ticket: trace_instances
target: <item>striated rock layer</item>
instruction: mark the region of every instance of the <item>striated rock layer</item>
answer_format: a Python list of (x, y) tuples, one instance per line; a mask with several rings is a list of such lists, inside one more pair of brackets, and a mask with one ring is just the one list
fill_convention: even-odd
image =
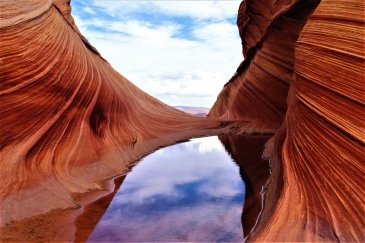
[(207, 128), (214, 128), (221, 124), (217, 121), (204, 119), (192, 116), (168, 106), (140, 90), (111, 67), (79, 32), (70, 13), (69, 1), (65, 0), (50, 1), (46, 0), (1, 0), (0, 5), (0, 118), (1, 135), (0, 140), (0, 206), (0, 226), (15, 220), (25, 218), (59, 208), (80, 207), (74, 199), (76, 194), (103, 188), (101, 181), (126, 172), (128, 164), (153, 149), (189, 137), (207, 134)]
[(365, 135), (364, 49), (364, 2), (359, 0), (332, 0), (312, 1), (297, 0), (289, 1), (247, 1), (242, 2), (239, 10), (238, 25), (242, 41), (245, 59), (229, 82), (225, 85), (209, 115), (240, 120), (252, 120), (264, 127), (273, 127), (278, 129), (268, 148), (271, 157), (272, 171), (271, 177), (268, 181), (264, 201), (265, 207), (257, 224), (247, 240), (262, 241), (364, 241), (364, 213)]
[(279, 1), (275, 4), (267, 4), (271, 1), (253, 1), (243, 2), (240, 6), (238, 18), (238, 24), (240, 35), (242, 39), (243, 51), (245, 59), (238, 68), (236, 73), (226, 85), (220, 94), (217, 101), (212, 108), (210, 112), (210, 116), (256, 121), (264, 126), (271, 128), (278, 128), (282, 122), (287, 108), (286, 99), (293, 73), (294, 59), (294, 46), (296, 41), (310, 14), (315, 7), (318, 1), (310, 0), (312, 1), (301, 1), (294, 5), (294, 1)]
[[(364, 102), (364, 3), (360, 0), (273, 0), (257, 1), (245, 0), (239, 8), (238, 24), (245, 58), (232, 78), (224, 87), (209, 115), (218, 119), (251, 121), (252, 127), (265, 131), (276, 130), (276, 134), (267, 146), (267, 152), (271, 159), (272, 172), (263, 191), (263, 211), (248, 237), (252, 241), (364, 241), (364, 177), (365, 173)], [(66, 219), (56, 212), (61, 208), (80, 208), (82, 193), (109, 188), (103, 181), (126, 172), (130, 163), (149, 151), (178, 140), (220, 131), (229, 123), (195, 117), (172, 108), (143, 92), (113, 69), (79, 31), (71, 15), (69, 0), (1, 0), (0, 5), (0, 167), (0, 241), (5, 234), (6, 240), (27, 239), (28, 232), (18, 233), (31, 225), (46, 232), (50, 238), (72, 240), (72, 234), (62, 231), (59, 236), (47, 228), (58, 220), (74, 223), (75, 216)], [(265, 177), (255, 178), (257, 171), (247, 175), (252, 184), (253, 201), (245, 205), (258, 212), (258, 189)], [(234, 148), (245, 145), (236, 139), (222, 139), (234, 156), (238, 156)], [(30, 223), (26, 221), (3, 228), (11, 222), (34, 217), (38, 218)], [(41, 213), (51, 213), (54, 217), (41, 217)], [(255, 171), (246, 164), (248, 171)]]

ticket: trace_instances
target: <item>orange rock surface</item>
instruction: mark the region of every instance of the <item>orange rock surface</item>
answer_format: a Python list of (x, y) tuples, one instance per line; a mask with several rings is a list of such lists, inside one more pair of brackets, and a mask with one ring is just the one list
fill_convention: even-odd
[(224, 87), (210, 113), (210, 117), (251, 120), (264, 127), (274, 127), (278, 129), (268, 149), (271, 153), (272, 173), (265, 194), (265, 207), (261, 214), (258, 224), (247, 240), (254, 241), (325, 241), (364, 242), (364, 184), (365, 180), (364, 123), (365, 102), (364, 83), (364, 2), (360, 0), (353, 0), (291, 1), (268, 1), (244, 1), (240, 7), (238, 21), (245, 59), (231, 80)]
[[(29, 232), (18, 232), (32, 225), (47, 236), (42, 240), (59, 239), (72, 240), (72, 233), (61, 231), (54, 232), (49, 228), (65, 218), (60, 216), (45, 218), (42, 227), (38, 227), (42, 221), (22, 221), (9, 227), (3, 227), (12, 222), (59, 210), (80, 207), (81, 195), (86, 192), (109, 189), (105, 181), (126, 172), (131, 163), (154, 149), (190, 137), (217, 133), (228, 124), (227, 120), (251, 121), (251, 127), (261, 131), (277, 131), (266, 148), (266, 155), (270, 157), (271, 172), (262, 195), (263, 210), (248, 237), (248, 241), (364, 241), (364, 217), (365, 148), (364, 17), (364, 2), (360, 0), (288, 0), (242, 1), (237, 21), (245, 58), (230, 81), (226, 84), (209, 114), (212, 119), (195, 117), (168, 106), (142, 91), (113, 69), (79, 31), (71, 15), (71, 9), (68, 0), (0, 0), (0, 181), (0, 238), (7, 234), (6, 240), (27, 239)], [(246, 205), (258, 213), (259, 186), (267, 175), (256, 178), (262, 172), (254, 170), (249, 162), (239, 165), (252, 172), (247, 176), (253, 184), (251, 201)], [(221, 138), (232, 155), (238, 157), (246, 156), (248, 149), (242, 156), (237, 152), (246, 139)], [(74, 226), (73, 215), (68, 223)], [(98, 210), (99, 218), (104, 210)], [(85, 239), (80, 232), (79, 239)]]
[(70, 13), (69, 1), (61, 0), (50, 1), (46, 0), (1, 0), (0, 5), (0, 29), (1, 33), (0, 50), (0, 125), (1, 129), (0, 146), (0, 206), (0, 226), (15, 220), (47, 212), (52, 209), (72, 207), (78, 207), (73, 195), (96, 189), (103, 189), (99, 182), (127, 172), (127, 166), (145, 153), (164, 145), (172, 143), (178, 140), (207, 133), (207, 128), (217, 127), (221, 122), (211, 121), (189, 115), (166, 105), (142, 91), (114, 70), (79, 32)]

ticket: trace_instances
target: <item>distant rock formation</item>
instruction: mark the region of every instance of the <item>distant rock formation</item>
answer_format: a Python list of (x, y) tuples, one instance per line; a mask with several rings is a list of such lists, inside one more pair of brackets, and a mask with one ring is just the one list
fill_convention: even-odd
[(202, 107), (198, 107), (180, 106), (174, 106), (174, 108), (175, 108), (190, 114), (201, 117), (206, 117), (210, 109), (208, 108)]
[(364, 117), (365, 113), (364, 72), (364, 0), (324, 0), (320, 1), (313, 0), (271, 1), (254, 1), (246, 0), (241, 4), (237, 21), (243, 47), (244, 60), (231, 80), (226, 84), (208, 116), (230, 119), (254, 121), (261, 128), (278, 128), (268, 150), (271, 154), (272, 173), (265, 191), (265, 206), (257, 225), (248, 240), (264, 242), (283, 241), (364, 241), (364, 184), (365, 168), (364, 164), (365, 152)]

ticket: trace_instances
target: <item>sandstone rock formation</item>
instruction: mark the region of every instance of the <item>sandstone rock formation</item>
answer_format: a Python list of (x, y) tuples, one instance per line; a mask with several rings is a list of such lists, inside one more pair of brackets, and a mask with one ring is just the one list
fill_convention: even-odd
[(227, 119), (241, 119), (254, 121), (262, 127), (279, 128), (271, 142), (271, 154), (272, 174), (268, 182), (265, 197), (265, 206), (258, 223), (248, 240), (263, 241), (364, 241), (364, 177), (365, 173), (364, 160), (365, 156), (364, 147), (364, 100), (364, 2), (359, 0), (343, 1), (339, 0), (305, 1), (298, 0), (288, 1), (253, 1), (247, 0), (242, 2), (239, 11), (238, 24), (243, 46), (244, 60), (233, 77), (224, 87), (210, 113), (210, 117), (223, 117)]
[(79, 32), (70, 13), (69, 0), (21, 0), (1, 0), (0, 5), (0, 29), (1, 33), (0, 50), (0, 125), (1, 129), (0, 146), (0, 206), (0, 226), (15, 220), (25, 218), (59, 208), (78, 207), (78, 203), (74, 200), (76, 194), (102, 188), (102, 181), (127, 172), (127, 166), (145, 153), (164, 145), (193, 136), (197, 136), (207, 133), (207, 128), (217, 127), (218, 121), (209, 121), (189, 115), (166, 105), (142, 91), (114, 70)]
[[(225, 86), (210, 113), (211, 120), (189, 115), (166, 105), (145, 93), (115, 71), (79, 31), (71, 16), (69, 0), (0, 0), (0, 167), (0, 236), (6, 240), (27, 239), (29, 232), (18, 233), (32, 224), (36, 229), (42, 221), (33, 221), (2, 228), (13, 221), (63, 209), (80, 207), (82, 193), (103, 189), (108, 186), (104, 181), (126, 172), (130, 164), (147, 152), (182, 139), (216, 132), (228, 123), (217, 120), (231, 120), (250, 121), (250, 126), (263, 131), (275, 129), (276, 133), (266, 150), (271, 159), (272, 172), (266, 184), (263, 202), (264, 208), (248, 240), (267, 241), (364, 241), (364, 142), (364, 3), (360, 0), (289, 0), (243, 1), (239, 9), (238, 24), (245, 58), (232, 78)], [(47, 237), (71, 240), (69, 233), (61, 232), (57, 235), (49, 228), (40, 228)], [(238, 141), (221, 139), (229, 149)], [(57, 223), (51, 217), (44, 220), (44, 227)]]

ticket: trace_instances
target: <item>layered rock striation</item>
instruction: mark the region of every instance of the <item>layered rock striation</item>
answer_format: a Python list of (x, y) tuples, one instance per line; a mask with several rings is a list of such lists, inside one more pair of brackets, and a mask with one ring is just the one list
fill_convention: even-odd
[(112, 68), (78, 30), (71, 15), (69, 1), (63, 0), (50, 1), (46, 0), (2, 0), (0, 4), (0, 29), (1, 33), (0, 50), (0, 125), (1, 129), (0, 144), (0, 205), (0, 225), (58, 208), (78, 207), (78, 203), (74, 201), (74, 194), (102, 188), (101, 181), (126, 172), (129, 164), (147, 152), (178, 140), (207, 133), (207, 128), (217, 127), (220, 123), (192, 116), (168, 106), (140, 90)]
[[(140, 90), (111, 67), (79, 31), (71, 15), (71, 9), (68, 0), (1, 0), (0, 5), (0, 167), (0, 228), (12, 222), (55, 210), (80, 207), (79, 197), (82, 193), (106, 189), (104, 181), (126, 172), (130, 164), (151, 150), (189, 137), (205, 135), (216, 132), (228, 123), (221, 120), (250, 121), (250, 126), (258, 131), (277, 131), (266, 147), (266, 154), (270, 157), (271, 173), (262, 192), (262, 211), (247, 239), (253, 241), (364, 241), (364, 160), (365, 156), (364, 117), (365, 113), (364, 76), (364, 2), (359, 0), (289, 0), (243, 1), (239, 8), (238, 23), (245, 58), (230, 81), (225, 85), (207, 119), (192, 116), (168, 106)], [(259, 188), (266, 176), (255, 178), (257, 171), (246, 176), (252, 183), (252, 203), (246, 204), (258, 213)], [(234, 157), (241, 157), (236, 148), (244, 145), (246, 140), (221, 138)], [(27, 239), (26, 232), (20, 237), (17, 230), (13, 236), (5, 240)], [(249, 171), (255, 171), (248, 162), (241, 165)], [(56, 239), (73, 240), (69, 233)], [(31, 224), (22, 222), (18, 228)], [(52, 231), (48, 228), (47, 233), (52, 238)], [(12, 228), (8, 227), (4, 232), (10, 233)], [(38, 221), (32, 221), (32, 225), (38, 226)]]
[(304, 1), (247, 1), (242, 2), (239, 11), (238, 26), (242, 40), (244, 60), (231, 80), (225, 85), (209, 115), (213, 117), (223, 117), (227, 119), (250, 120), (262, 127), (273, 127), (278, 129), (267, 150), (270, 154), (272, 171), (265, 190), (264, 201), (265, 206), (257, 225), (248, 239), (256, 241), (364, 241), (364, 177), (365, 173), (364, 130), (365, 97), (364, 86), (364, 2), (357, 0), (344, 1), (340, 0)]

